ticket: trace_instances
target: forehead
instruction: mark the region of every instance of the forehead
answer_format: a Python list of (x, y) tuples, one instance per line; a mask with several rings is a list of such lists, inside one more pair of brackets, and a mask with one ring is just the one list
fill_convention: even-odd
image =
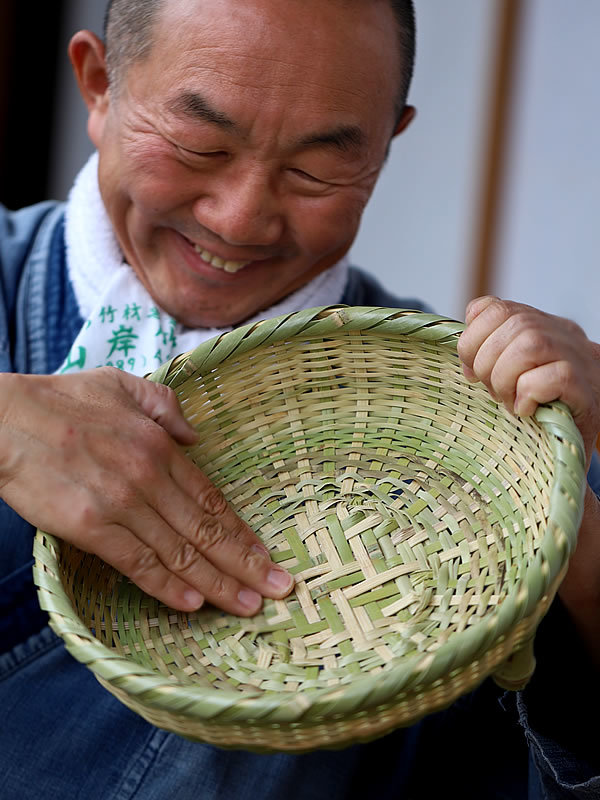
[(153, 27), (151, 52), (142, 66), (154, 93), (175, 95), (199, 87), (213, 99), (230, 96), (243, 98), (246, 103), (287, 103), (289, 107), (309, 115), (321, 113), (328, 108), (332, 113), (371, 114), (378, 108), (387, 116), (392, 114), (398, 91), (400, 69), (396, 23), (388, 0), (229, 0), (168, 0), (162, 6)]

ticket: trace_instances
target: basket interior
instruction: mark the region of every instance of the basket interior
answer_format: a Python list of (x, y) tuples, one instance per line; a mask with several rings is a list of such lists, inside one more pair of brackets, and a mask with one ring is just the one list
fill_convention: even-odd
[(375, 674), (413, 656), (436, 652), (454, 635), (478, 623), (500, 606), (524, 575), (545, 533), (554, 462), (545, 431), (533, 420), (517, 420), (495, 404), (483, 386), (465, 381), (454, 348), (390, 335), (345, 330), (328, 337), (304, 336), (258, 348), (222, 363), (205, 375), (193, 375), (176, 390), (186, 416), (200, 431), (199, 443), (187, 452), (269, 547), (273, 558), (296, 575), (295, 591), (283, 601), (266, 600), (261, 614), (245, 620), (208, 607), (189, 615), (171, 610), (145, 594), (101, 560), (62, 543), (60, 550), (61, 580), (81, 620), (105, 646), (179, 683), (246, 692), (298, 692), (349, 683), (356, 675)]

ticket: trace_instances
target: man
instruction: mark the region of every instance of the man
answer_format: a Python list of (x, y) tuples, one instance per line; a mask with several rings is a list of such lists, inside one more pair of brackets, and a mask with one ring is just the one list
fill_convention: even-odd
[[(184, 344), (255, 317), (323, 301), (386, 305), (403, 304), (344, 261), (393, 137), (405, 130), (415, 112), (406, 102), (414, 49), (411, 3), (397, 0), (113, 0), (108, 18), (106, 46), (86, 30), (74, 35), (69, 53), (89, 115), (88, 132), (99, 153), (80, 174), (66, 209), (52, 205), (3, 216), (0, 236), (4, 339), (0, 385), (0, 493), (6, 504), (1, 535), (6, 639), (16, 644), (0, 661), (0, 694), (11, 734), (0, 751), (5, 797), (347, 798), (363, 784), (373, 796), (428, 797), (449, 783), (449, 772), (463, 753), (469, 760), (470, 779), (456, 782), (461, 797), (524, 797), (544, 786), (547, 792), (598, 785), (598, 766), (569, 726), (594, 689), (599, 659), (599, 505), (589, 488), (579, 544), (547, 635), (566, 636), (580, 659), (576, 684), (548, 699), (554, 678), (567, 668), (563, 659), (536, 675), (528, 692), (502, 701), (489, 685), (419, 726), (345, 752), (263, 757), (191, 743), (145, 724), (95, 684), (89, 672), (73, 661), (34, 614), (29, 574), (32, 524), (103, 557), (151, 594), (180, 610), (196, 609), (206, 600), (241, 616), (255, 614), (264, 597), (283, 597), (291, 588), (291, 576), (271, 563), (254, 534), (227, 506), (219, 492), (181, 455), (178, 445), (195, 439), (169, 391), (138, 378), (156, 355), (156, 342)], [(600, 351), (574, 324), (516, 304), (481, 297), (467, 308), (467, 329), (458, 346), (467, 373), (518, 413), (530, 415), (538, 403), (560, 398), (571, 407), (585, 443), (589, 466), (599, 428)], [(122, 370), (87, 368), (112, 363), (120, 346)], [(135, 342), (141, 356), (128, 369), (127, 355)], [(122, 327), (105, 331), (118, 306)]]

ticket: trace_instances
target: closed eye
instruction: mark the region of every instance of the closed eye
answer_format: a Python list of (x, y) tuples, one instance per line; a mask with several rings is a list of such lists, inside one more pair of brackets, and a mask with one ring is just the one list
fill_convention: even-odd
[(290, 171), (295, 175), (306, 181), (318, 184), (328, 184), (329, 182), (319, 178), (311, 174), (297, 168), (292, 168)]
[(196, 151), (177, 145), (177, 149), (187, 156), (191, 156), (196, 158), (207, 159), (223, 158), (227, 158), (229, 154), (225, 151), (221, 150), (209, 151)]

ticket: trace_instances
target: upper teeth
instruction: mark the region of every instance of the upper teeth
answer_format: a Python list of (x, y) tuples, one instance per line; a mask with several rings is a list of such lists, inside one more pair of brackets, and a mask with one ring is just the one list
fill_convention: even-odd
[(225, 261), (219, 257), (212, 254), (198, 245), (194, 245), (195, 250), (202, 258), (206, 262), (219, 269), (222, 269), (227, 272), (234, 273), (240, 270), (251, 262), (249, 261), (239, 261), (229, 260)]

